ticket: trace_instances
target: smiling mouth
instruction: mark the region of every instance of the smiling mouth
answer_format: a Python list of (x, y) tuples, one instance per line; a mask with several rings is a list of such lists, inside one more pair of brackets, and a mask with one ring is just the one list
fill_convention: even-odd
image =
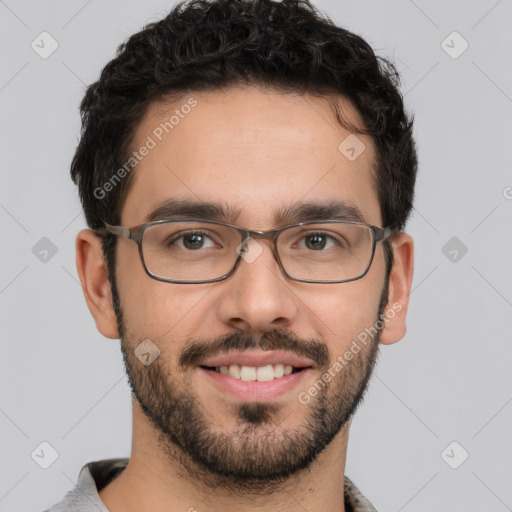
[(234, 364), (234, 365), (214, 367), (206, 366), (201, 366), (203, 369), (230, 376), (232, 378), (244, 381), (269, 381), (282, 378), (293, 373), (298, 373), (310, 367), (295, 367), (288, 365), (279, 364), (256, 367)]

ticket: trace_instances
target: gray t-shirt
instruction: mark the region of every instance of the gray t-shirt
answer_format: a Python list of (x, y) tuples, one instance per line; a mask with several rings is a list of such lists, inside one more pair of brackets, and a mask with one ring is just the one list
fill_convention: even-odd
[[(82, 467), (79, 475), (77, 484), (74, 489), (70, 490), (62, 500), (44, 512), (109, 512), (99, 497), (98, 492), (119, 475), (128, 464), (129, 458), (117, 458), (90, 462)], [(346, 475), (344, 481), (344, 495), (346, 512), (376, 512), (375, 508), (361, 493)]]

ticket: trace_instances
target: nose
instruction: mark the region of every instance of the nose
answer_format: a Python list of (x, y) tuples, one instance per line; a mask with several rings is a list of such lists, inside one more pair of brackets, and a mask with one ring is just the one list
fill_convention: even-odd
[(264, 332), (271, 329), (280, 328), (289, 328), (296, 318), (299, 311), (299, 300), (292, 290), (292, 281), (287, 278), (274, 256), (269, 240), (259, 240), (251, 239), (242, 253), (242, 257), (237, 268), (233, 274), (222, 283), (221, 293), (219, 293), (218, 311), (221, 321), (230, 327), (253, 332)]

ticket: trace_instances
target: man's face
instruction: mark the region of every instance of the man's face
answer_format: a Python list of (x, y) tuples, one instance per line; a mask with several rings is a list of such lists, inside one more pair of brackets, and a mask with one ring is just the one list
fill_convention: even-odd
[[(124, 357), (132, 389), (139, 405), (154, 426), (164, 451), (180, 460), (190, 473), (201, 471), (239, 483), (272, 482), (308, 467), (348, 422), (361, 399), (378, 353), (378, 338), (359, 345), (362, 350), (349, 361), (342, 357), (359, 334), (376, 323), (381, 300), (386, 293), (383, 245), (377, 244), (374, 260), (365, 278), (340, 284), (316, 284), (293, 281), (285, 277), (273, 255), (268, 241), (257, 241), (263, 250), (253, 262), (242, 260), (235, 273), (223, 281), (204, 284), (172, 284), (151, 279), (143, 270), (136, 244), (119, 237), (116, 258), (116, 278), (121, 310), (118, 315)], [(272, 222), (276, 211), (299, 202), (324, 204), (340, 200), (358, 208), (367, 222), (381, 227), (381, 216), (373, 179), (374, 152), (369, 138), (358, 136), (367, 149), (352, 162), (337, 147), (350, 134), (337, 124), (325, 99), (278, 94), (253, 88), (194, 94), (198, 104), (158, 141), (153, 131), (189, 98), (171, 105), (153, 105), (139, 126), (133, 148), (140, 148), (150, 135), (157, 144), (137, 166), (133, 182), (122, 209), (121, 225), (132, 226), (144, 223), (149, 213), (171, 198), (221, 203), (240, 210), (239, 216), (223, 220), (257, 231), (278, 227)], [(244, 396), (222, 381), (234, 377), (216, 374), (202, 367), (207, 359), (229, 353), (269, 354), (273, 350), (301, 358), (311, 368), (279, 378), (293, 382), (268, 396), (257, 392), (256, 386), (264, 383), (248, 383)], [(160, 356), (147, 367), (133, 354), (134, 349), (147, 338), (159, 348)], [(318, 391), (307, 400), (298, 398), (317, 382)], [(357, 120), (347, 104), (341, 103), (350, 121)], [(323, 374), (331, 368), (332, 378), (319, 386)], [(343, 360), (343, 369), (333, 370), (335, 361)], [(276, 386), (277, 378), (267, 384)]]

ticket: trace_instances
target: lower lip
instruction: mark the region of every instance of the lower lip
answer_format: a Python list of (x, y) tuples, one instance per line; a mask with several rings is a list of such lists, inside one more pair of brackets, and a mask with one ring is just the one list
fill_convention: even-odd
[(208, 370), (199, 366), (200, 370), (211, 379), (214, 384), (222, 391), (226, 391), (241, 400), (249, 402), (259, 401), (274, 398), (294, 388), (306, 377), (310, 374), (312, 368), (307, 368), (299, 372), (292, 373), (270, 381), (243, 381), (213, 370)]

